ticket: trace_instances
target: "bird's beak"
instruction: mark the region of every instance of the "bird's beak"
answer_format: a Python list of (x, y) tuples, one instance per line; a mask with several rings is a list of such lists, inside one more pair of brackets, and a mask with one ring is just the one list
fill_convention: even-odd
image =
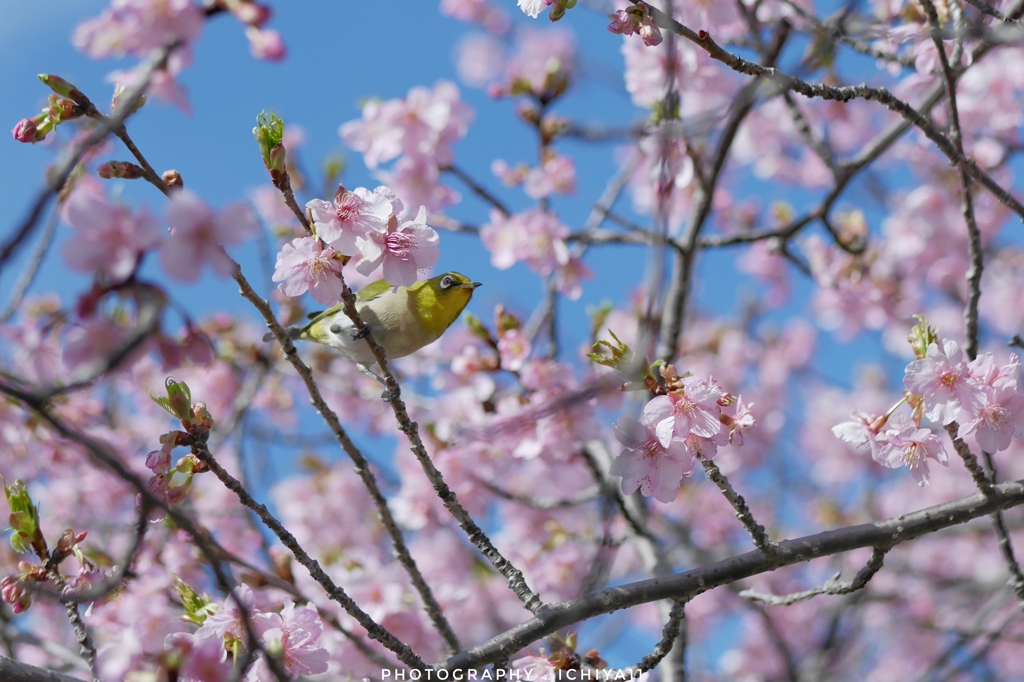
[(474, 290), (483, 284), (479, 282), (471, 282), (465, 283), (460, 285), (460, 287), (469, 289)]

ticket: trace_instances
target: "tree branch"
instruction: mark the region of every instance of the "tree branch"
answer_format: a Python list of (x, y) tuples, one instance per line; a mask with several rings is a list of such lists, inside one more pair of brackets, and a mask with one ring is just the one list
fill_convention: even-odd
[(657, 578), (614, 587), (567, 602), (547, 605), (538, 616), (507, 631), (490, 640), (436, 665), (435, 669), (452, 670), (482, 666), (509, 656), (532, 643), (561, 629), (599, 615), (662, 599), (688, 600), (696, 595), (722, 585), (787, 566), (864, 547), (889, 548), (927, 534), (990, 514), (998, 510), (1024, 505), (1024, 480), (993, 486), (991, 499), (980, 493), (878, 522), (845, 527), (778, 543), (773, 557), (767, 557), (757, 550), (664, 578)]

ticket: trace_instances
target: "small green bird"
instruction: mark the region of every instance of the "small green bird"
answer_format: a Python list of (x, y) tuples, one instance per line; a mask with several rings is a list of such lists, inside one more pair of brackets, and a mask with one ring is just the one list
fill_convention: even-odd
[[(375, 340), (383, 349), (388, 360), (406, 356), (435, 341), (454, 323), (469, 302), (475, 289), (482, 285), (457, 272), (448, 272), (407, 286), (395, 287), (383, 280), (366, 285), (357, 292), (356, 310)], [(340, 303), (327, 310), (310, 314), (311, 321), (303, 327), (289, 327), (287, 331), (291, 339), (318, 343), (335, 348), (359, 365), (361, 370), (380, 379), (367, 368), (376, 362), (368, 345), (358, 335), (354, 324), (344, 311), (344, 305)], [(270, 340), (274, 337), (269, 333), (263, 340)]]

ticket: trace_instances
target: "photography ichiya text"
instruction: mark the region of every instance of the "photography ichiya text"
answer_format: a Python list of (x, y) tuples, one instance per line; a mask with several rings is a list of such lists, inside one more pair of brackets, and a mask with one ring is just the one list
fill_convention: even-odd
[[(382, 669), (380, 673), (380, 680), (443, 681), (451, 680), (458, 682), (477, 680), (487, 681), (492, 680), (497, 682), (514, 681), (537, 682), (546, 677), (550, 677), (553, 671), (549, 669), (541, 670), (530, 668), (487, 668), (489, 669), (421, 670)], [(578, 670), (570, 669), (557, 672), (559, 679), (573, 682), (578, 681), (589, 681), (602, 682), (636, 680), (640, 682), (646, 682), (649, 676), (647, 672), (624, 670), (600, 670), (596, 669)]]

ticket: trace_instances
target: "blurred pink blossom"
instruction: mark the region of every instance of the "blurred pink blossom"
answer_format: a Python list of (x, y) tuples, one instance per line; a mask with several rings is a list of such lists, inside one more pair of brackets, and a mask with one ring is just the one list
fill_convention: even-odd
[(129, 54), (139, 57), (149, 56), (150, 52), (160, 49), (171, 43), (191, 43), (199, 36), (205, 20), (203, 9), (191, 0), (112, 0), (110, 8), (103, 11), (100, 16), (81, 22), (75, 29), (72, 36), (72, 43), (91, 58), (98, 59)]
[(166, 213), (171, 223), (171, 237), (163, 245), (161, 252), (161, 262), (166, 272), (174, 278), (188, 283), (198, 279), (204, 264), (209, 264), (217, 275), (224, 277), (231, 275), (236, 265), (224, 251), (223, 246), (239, 244), (258, 231), (259, 227), (255, 216), (250, 207), (244, 204), (236, 204), (215, 212), (191, 191), (185, 189), (172, 193)]
[(99, 185), (83, 183), (66, 201), (62, 210), (62, 218), (74, 229), (74, 236), (62, 246), (65, 259), (72, 269), (102, 275), (111, 283), (122, 282), (132, 274), (142, 254), (160, 242), (160, 235), (155, 219), (144, 209), (134, 212), (126, 206), (111, 203)]
[(509, 16), (502, 8), (492, 6), (488, 0), (441, 0), (439, 9), (441, 14), (471, 24), (479, 24), (492, 33), (497, 34), (504, 33), (509, 27)]
[(530, 198), (537, 199), (556, 194), (570, 195), (576, 193), (576, 171), (574, 162), (570, 157), (558, 155), (552, 155), (544, 161), (540, 167), (532, 169), (526, 174), (524, 185), (524, 191)]
[[(430, 211), (439, 211), (448, 206), (456, 204), (461, 200), (460, 194), (450, 187), (440, 182), (440, 173), (436, 162), (421, 156), (403, 156), (388, 170), (377, 171), (376, 177), (404, 199), (404, 203), (410, 207), (417, 206), (424, 206)], [(396, 209), (395, 215), (401, 217), (404, 212)]]
[[(576, 44), (572, 33), (559, 28), (535, 29), (531, 28), (517, 32), (515, 50), (507, 62), (501, 88), (505, 93), (523, 88), (538, 95), (564, 91), (571, 80), (574, 72), (576, 53)], [(543, 6), (545, 0), (534, 0)]]
[(514, 372), (522, 368), (524, 362), (531, 352), (531, 345), (529, 340), (519, 328), (503, 332), (498, 341), (498, 349), (502, 368)]
[(456, 70), (461, 81), (471, 86), (481, 87), (497, 78), (501, 73), (505, 58), (504, 43), (491, 35), (476, 33), (463, 36), (457, 45), (455, 59)]
[(458, 87), (447, 81), (440, 81), (432, 89), (417, 87), (411, 89), (405, 100), (371, 101), (364, 105), (361, 120), (347, 122), (341, 126), (339, 133), (346, 145), (363, 153), (365, 162), (371, 169), (402, 154), (427, 157), (440, 166), (450, 165), (453, 158), (451, 145), (465, 135), (474, 115), (472, 109), (460, 101)]
[(500, 269), (507, 269), (517, 262), (525, 261), (532, 271), (542, 275), (551, 274), (558, 265), (568, 263), (569, 255), (564, 239), (568, 237), (568, 228), (562, 224), (554, 214), (536, 209), (531, 209), (508, 217), (495, 210), (491, 211), (490, 222), (480, 229), (481, 239), (492, 255), (492, 265)]
[(283, 40), (278, 30), (259, 28), (250, 26), (245, 29), (245, 36), (249, 41), (251, 54), (254, 58), (270, 61), (279, 61), (285, 58), (287, 51)]

